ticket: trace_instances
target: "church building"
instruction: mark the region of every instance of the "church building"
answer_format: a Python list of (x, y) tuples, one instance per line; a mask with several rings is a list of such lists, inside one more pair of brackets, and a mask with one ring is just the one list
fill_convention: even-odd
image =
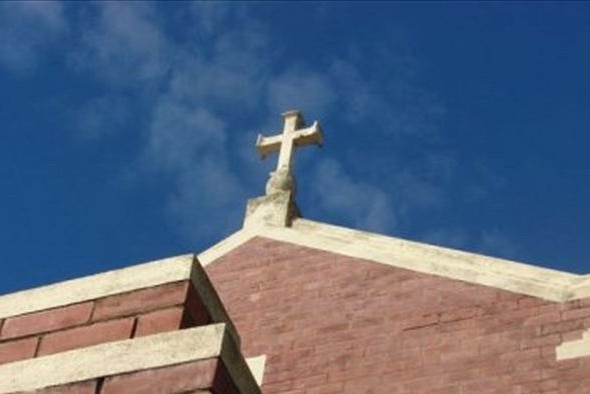
[(402, 393), (459, 394), (590, 393), (590, 277), (485, 256), (322, 223), (300, 217), (292, 171), (294, 154), (299, 147), (322, 144), (322, 131), (317, 121), (307, 127), (299, 111), (285, 112), (282, 134), (257, 139), (256, 146), (262, 158), (278, 152), (278, 165), (268, 181), (264, 195), (247, 201), (243, 228), (208, 249), (192, 255), (177, 256), (37, 288), (0, 296), (0, 393), (71, 394), (161, 394), (176, 393), (255, 394)]

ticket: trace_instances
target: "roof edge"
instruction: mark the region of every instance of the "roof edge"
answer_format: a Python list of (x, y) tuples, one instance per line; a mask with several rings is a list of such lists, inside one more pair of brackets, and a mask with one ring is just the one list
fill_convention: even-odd
[(190, 254), (177, 256), (153, 261), (132, 266), (56, 283), (31, 289), (24, 290), (0, 296), (0, 319), (13, 316), (54, 308), (140, 289), (188, 279), (190, 278), (194, 255)]
[(189, 279), (195, 282), (198, 276), (195, 271), (194, 264), (199, 263), (204, 266), (244, 243), (253, 236), (250, 232), (241, 230), (226, 238), (199, 254), (187, 254), (156, 260), (96, 274), (6, 294), (0, 296), (0, 319), (64, 306), (122, 293)]
[(257, 224), (245, 227), (198, 254), (187, 254), (137, 265), (0, 296), (0, 319), (7, 317), (58, 307), (112, 295), (187, 279), (194, 275), (193, 265), (195, 258), (204, 267), (253, 238), (258, 236), (396, 267), (500, 289), (558, 302), (590, 297), (590, 275), (581, 275), (483, 255), (332, 225), (299, 218), (294, 220), (291, 227), (281, 227)]
[(249, 234), (249, 238), (259, 236), (374, 262), (386, 265), (487, 286), (558, 302), (590, 297), (590, 275), (580, 275), (541, 267), (509, 260), (491, 257), (454, 249), (431, 245), (378, 234), (341, 227), (299, 218), (294, 221), (291, 227), (254, 226), (241, 230)]

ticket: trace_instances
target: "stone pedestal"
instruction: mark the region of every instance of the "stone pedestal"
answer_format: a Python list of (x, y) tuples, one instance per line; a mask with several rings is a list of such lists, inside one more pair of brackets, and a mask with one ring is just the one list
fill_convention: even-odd
[(259, 197), (248, 200), (245, 219), (244, 223), (244, 227), (249, 227), (263, 224), (268, 225), (282, 227), (289, 227), (293, 219), (299, 216), (299, 211), (296, 205), (291, 191), (280, 191), (272, 194)]
[(267, 225), (283, 227), (288, 227), (294, 218), (299, 216), (299, 211), (295, 203), (296, 183), (294, 178), (290, 171), (287, 167), (282, 167), (270, 174), (270, 177), (266, 185), (266, 195), (248, 200), (245, 219), (244, 226), (263, 225)]

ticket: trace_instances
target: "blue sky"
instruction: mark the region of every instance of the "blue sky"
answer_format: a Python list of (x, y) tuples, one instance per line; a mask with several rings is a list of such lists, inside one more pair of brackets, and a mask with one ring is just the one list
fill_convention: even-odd
[(325, 147), (301, 150), (297, 155), (298, 203), (307, 218), (579, 273), (590, 273), (590, 184), (590, 135), (590, 2), (327, 3), (66, 3), (0, 2), (0, 260), (2, 267), (0, 294), (177, 254), (203, 250), (241, 227), (246, 199), (260, 195), (276, 158), (261, 162), (254, 150), (255, 135), (275, 133), (281, 128), (280, 112), (299, 107), (308, 121), (319, 120), (324, 131)]

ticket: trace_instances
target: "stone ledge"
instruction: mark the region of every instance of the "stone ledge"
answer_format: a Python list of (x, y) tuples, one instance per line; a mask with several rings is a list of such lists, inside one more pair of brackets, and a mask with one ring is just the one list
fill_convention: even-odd
[(194, 255), (182, 255), (111, 271), (31, 289), (0, 296), (0, 319), (4, 318), (72, 304), (159, 285), (189, 279)]
[(261, 356), (252, 357), (245, 359), (257, 383), (261, 386), (263, 382), (264, 371), (266, 362), (266, 355), (259, 355)]
[(51, 285), (10, 294), (0, 297), (0, 319), (12, 317), (57, 308), (114, 295), (124, 294), (133, 291), (147, 289), (166, 284), (182, 281), (190, 281), (196, 292), (199, 296), (214, 323), (226, 323), (230, 334), (239, 346), (240, 340), (237, 331), (200, 263), (195, 255), (184, 255), (182, 256), (165, 259), (81, 278), (58, 283)]
[(214, 324), (212, 325), (108, 343), (37, 358), (0, 365), (0, 394), (32, 390), (111, 376), (212, 358), (220, 357), (229, 373), (235, 385), (244, 393), (259, 393), (260, 390), (238, 348), (228, 331), (226, 324)]
[(259, 226), (248, 229), (254, 236), (259, 236), (357, 258), (391, 266), (500, 289), (558, 302), (584, 298), (590, 296), (590, 276), (574, 274), (487, 256), (390, 237), (296, 218), (291, 228)]
[(200, 264), (204, 266), (244, 243), (252, 237), (252, 233), (241, 230), (235, 233), (198, 255), (188, 254), (152, 261), (124, 268), (26, 290), (16, 292), (0, 296), (0, 319), (64, 306), (105, 297), (189, 279), (195, 279), (196, 272), (192, 264)]
[[(357, 258), (386, 265), (492, 287), (558, 302), (590, 297), (590, 275), (579, 275), (482, 255), (400, 239), (392, 237), (335, 226), (303, 219), (296, 219), (290, 228), (270, 226), (258, 223), (249, 225), (196, 256), (203, 267), (255, 237), (259, 236)], [(194, 255), (182, 255), (78, 279), (58, 283), (38, 288), (0, 296), (0, 319), (8, 317), (57, 307), (190, 278)]]
[[(0, 319), (64, 306), (83, 302), (180, 281), (192, 279), (194, 284), (198, 276), (205, 273), (193, 267), (194, 264), (207, 265), (201, 262), (201, 258), (206, 262), (210, 262), (249, 239), (250, 235), (244, 238), (244, 234), (237, 233), (197, 256), (189, 254), (158, 260), (97, 274), (12, 293), (0, 296)], [(233, 238), (238, 241), (230, 242)]]

